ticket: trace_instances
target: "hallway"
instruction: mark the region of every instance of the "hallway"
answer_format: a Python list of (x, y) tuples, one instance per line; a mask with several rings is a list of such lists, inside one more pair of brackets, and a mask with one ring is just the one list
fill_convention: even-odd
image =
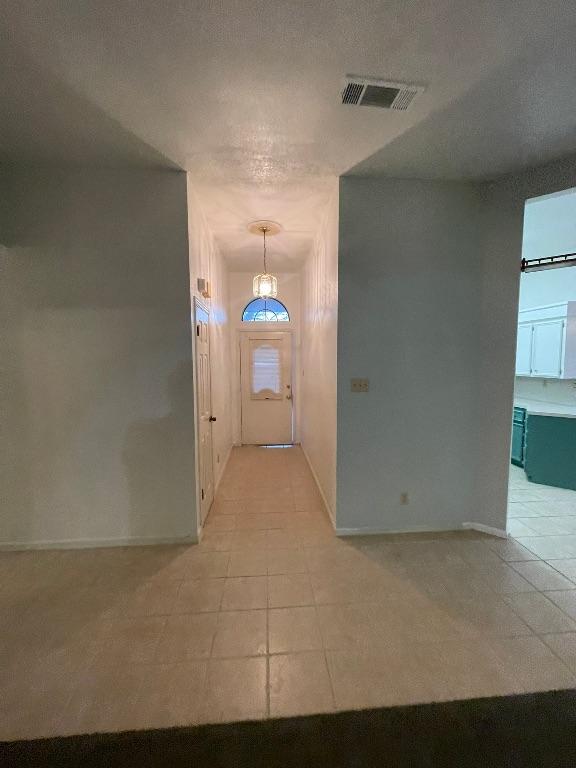
[(570, 687), (576, 685), (576, 583), (513, 540), (505, 541), (469, 532), (341, 539), (335, 537), (301, 448), (234, 448), (200, 545), (0, 553), (1, 668), (0, 739), (162, 727), (183, 724), (239, 720)]

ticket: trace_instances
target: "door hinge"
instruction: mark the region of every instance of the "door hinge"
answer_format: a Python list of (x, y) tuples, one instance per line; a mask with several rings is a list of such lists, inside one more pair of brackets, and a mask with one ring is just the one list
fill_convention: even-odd
[(204, 500), (205, 496), (205, 494), (204, 489), (201, 489), (201, 499)]

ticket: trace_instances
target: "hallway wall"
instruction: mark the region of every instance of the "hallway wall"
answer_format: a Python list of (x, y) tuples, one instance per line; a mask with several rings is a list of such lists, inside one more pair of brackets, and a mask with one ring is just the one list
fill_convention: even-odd
[[(340, 186), (340, 227), (338, 303), (338, 478), (337, 529), (344, 532), (366, 532), (456, 528), (475, 518), (476, 433), (484, 416), (478, 409), (480, 355), (479, 240), (481, 233), (482, 202), (477, 186), (461, 183), (373, 178), (343, 177)], [(351, 393), (350, 378), (369, 378), (369, 393)], [(409, 502), (403, 505), (401, 495), (407, 493)]]
[[(191, 307), (196, 296), (208, 307), (210, 314), (210, 348), (212, 411), (217, 420), (212, 425), (214, 479), (216, 487), (219, 483), (232, 446), (232, 413), (230, 375), (230, 322), (228, 276), (225, 263), (205, 220), (201, 207), (201, 203), (188, 176), (188, 229)], [(199, 294), (197, 282), (198, 278), (209, 279), (211, 296), (208, 300)]]
[[(401, 179), (345, 177), (341, 180), (340, 209), (338, 376), (338, 529), (347, 532), (458, 528), (467, 522), (502, 531), (506, 526), (510, 446), (524, 205), (526, 199), (576, 187), (576, 155), (547, 165), (479, 184)], [(369, 377), (371, 390), (366, 394), (350, 393), (351, 377)], [(400, 504), (400, 494), (408, 492), (408, 504)]]
[(0, 288), (2, 385), (2, 513), (0, 517), (0, 542), (5, 545), (87, 545), (180, 539), (195, 536), (194, 467), (190, 308), (186, 220), (186, 177), (182, 173), (138, 170), (64, 170), (60, 169), (4, 170), (0, 182), (5, 208)]
[(304, 266), (302, 274), (302, 318), (301, 443), (322, 493), (332, 519), (336, 522), (336, 428), (337, 360), (338, 286), (338, 232), (339, 212), (338, 181), (335, 179), (333, 192), (310, 255)]

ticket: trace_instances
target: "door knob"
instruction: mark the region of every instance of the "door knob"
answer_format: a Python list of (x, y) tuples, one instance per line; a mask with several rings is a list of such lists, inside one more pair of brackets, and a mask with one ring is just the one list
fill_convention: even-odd
[(216, 422), (216, 417), (212, 416), (210, 416), (209, 419), (210, 422)]

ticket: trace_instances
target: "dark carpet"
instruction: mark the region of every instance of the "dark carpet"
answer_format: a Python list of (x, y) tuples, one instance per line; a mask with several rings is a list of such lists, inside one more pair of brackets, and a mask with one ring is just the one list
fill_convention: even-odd
[(26, 766), (32, 768), (81, 766), (85, 768), (147, 768), (151, 766), (209, 768), (302, 768), (313, 766), (329, 768), (405, 768), (490, 768), (494, 767), (519, 768), (576, 768), (576, 691), (553, 692), (442, 703), (357, 711), (297, 718), (110, 734), (102, 734), (40, 740), (0, 743), (0, 767), (7, 768)]

